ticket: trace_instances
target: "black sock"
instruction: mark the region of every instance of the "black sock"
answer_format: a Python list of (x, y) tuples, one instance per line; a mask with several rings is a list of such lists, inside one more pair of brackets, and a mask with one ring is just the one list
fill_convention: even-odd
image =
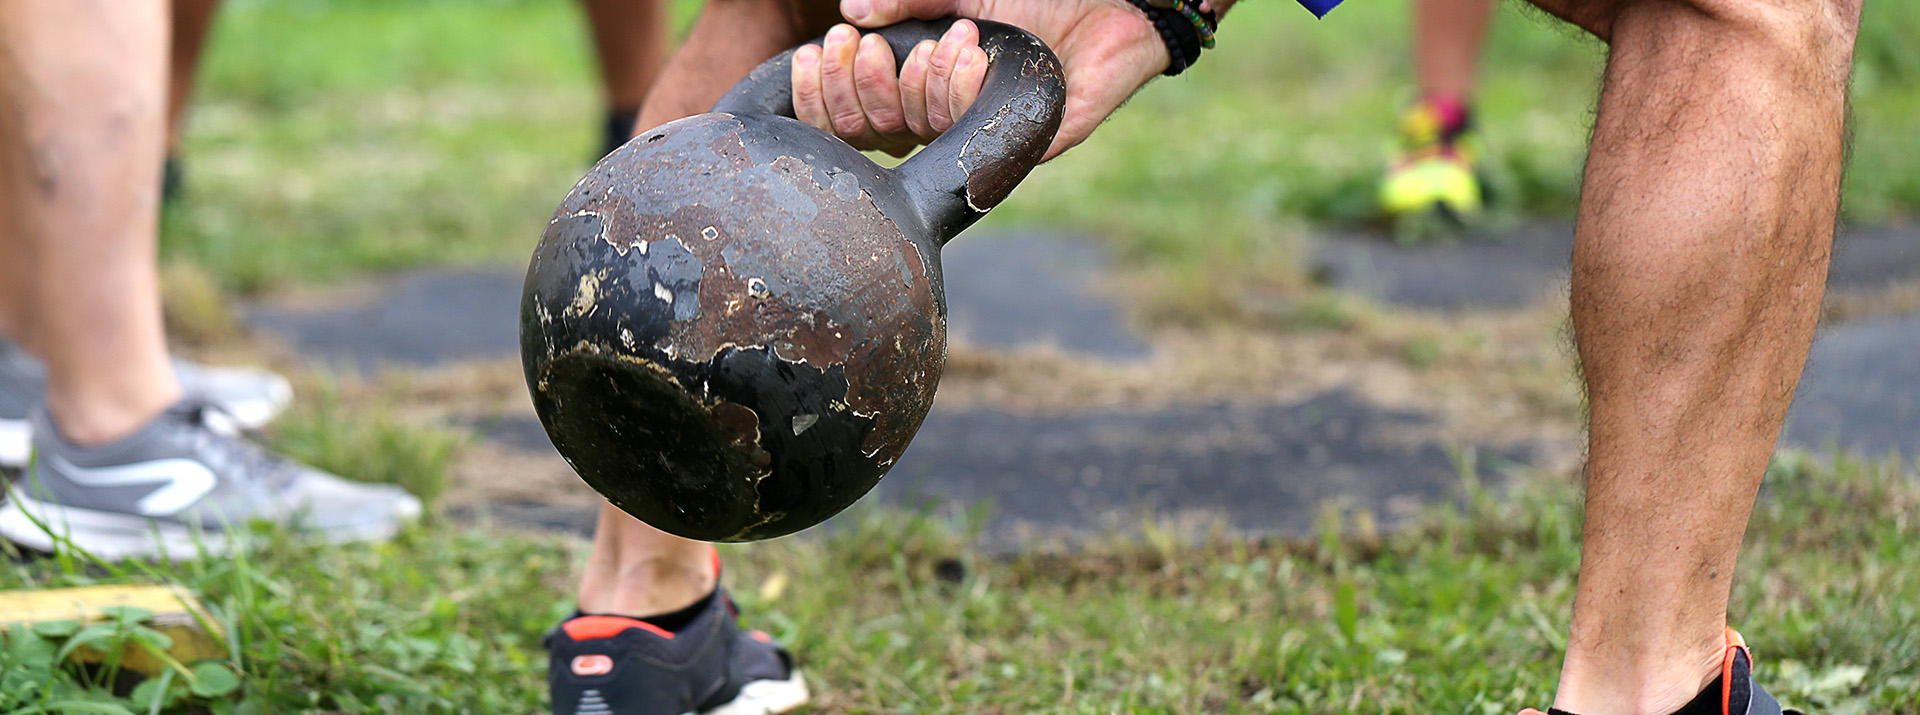
[(627, 109), (619, 108), (611, 108), (606, 115), (601, 156), (609, 154), (623, 145), (631, 138), (637, 119), (638, 108)]
[(1717, 677), (1691, 701), (1673, 714), (1676, 715), (1721, 715), (1723, 708), (1721, 697), (1723, 686), (1723, 677)]
[[(1717, 677), (1691, 701), (1670, 715), (1719, 715), (1722, 711), (1722, 702), (1720, 698), (1723, 685), (1723, 677)], [(1555, 708), (1548, 711), (1550, 715), (1576, 715), (1569, 712)]]
[(617, 617), (630, 618), (651, 624), (670, 633), (675, 633), (687, 626), (707, 608), (712, 596), (711, 592), (683, 609), (667, 613), (643, 617), (628, 616), (619, 614), (589, 614), (576, 609), (572, 619), (590, 615), (612, 615)]

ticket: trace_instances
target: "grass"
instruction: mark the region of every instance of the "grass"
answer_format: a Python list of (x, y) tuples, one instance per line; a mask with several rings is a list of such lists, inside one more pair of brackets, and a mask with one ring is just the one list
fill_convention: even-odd
[(276, 422), (274, 447), (291, 458), (335, 474), (349, 475), (363, 481), (397, 484), (427, 503), (434, 503), (446, 490), (450, 463), (464, 439), (446, 428), (395, 416), (393, 405), (377, 400), (344, 404), (337, 386), (322, 381), (318, 389), (305, 392), (299, 407)]
[[(194, 263), (226, 289), (246, 292), (426, 263), (521, 261), (558, 200), (589, 163), (600, 109), (585, 36), (575, 5), (564, 0), (392, 3), (311, 0), (290, 3), (232, 2), (217, 25), (185, 144), (191, 197), (167, 216), (165, 250), (169, 261)], [(1161, 279), (1156, 295), (1196, 311), (1217, 307), (1245, 287), (1298, 288), (1306, 226), (1365, 220), (1389, 125), (1408, 96), (1405, 8), (1398, 3), (1353, 3), (1318, 23), (1285, 1), (1243, 3), (1226, 26), (1219, 48), (1191, 73), (1152, 84), (1086, 145), (1040, 171), (991, 220), (997, 226), (1053, 224), (1111, 239), (1125, 257)], [(1520, 11), (1505, 11), (1487, 47), (1480, 112), (1500, 214), (1565, 216), (1571, 213), (1602, 48)], [(1904, 29), (1920, 23), (1912, 3), (1875, 3), (1867, 6), (1853, 100), (1855, 145), (1845, 204), (1853, 220), (1884, 221), (1912, 215), (1919, 206), (1920, 54)], [(674, 6), (683, 24), (698, 7), (684, 0)]]
[[(1070, 552), (979, 553), (970, 546), (974, 520), (858, 509), (831, 532), (728, 550), (729, 580), (754, 625), (775, 632), (798, 652), (820, 692), (815, 712), (1103, 713), (1433, 711), (1500, 713), (1548, 704), (1577, 562), (1578, 492), (1567, 480), (1535, 475), (1499, 496), (1476, 490), (1384, 535), (1367, 515), (1330, 511), (1320, 534), (1298, 539), (1182, 541), (1155, 527)], [(177, 330), (216, 344), (236, 331), (225, 297), (418, 265), (523, 260), (554, 204), (588, 164), (600, 109), (576, 7), (565, 0), (385, 3), (372, 0), (232, 0), (222, 16), (185, 146), (190, 197), (166, 212), (164, 248)], [(0, 589), (176, 580), (202, 593), (236, 645), (229, 661), (116, 697), (109, 676), (60, 668), (56, 653), (84, 631), (60, 626), (0, 642), (0, 712), (543, 712), (542, 632), (566, 614), (584, 546), (576, 539), (429, 520), (390, 545), (317, 549), (268, 531), (261, 549), (243, 556), (172, 564), (103, 566), (72, 552), (0, 565)], [(1243, 3), (1205, 63), (1184, 78), (1154, 83), (1086, 145), (1038, 172), (990, 221), (999, 226), (1052, 224), (1101, 236), (1148, 276), (1160, 316), (1218, 312), (1242, 290), (1299, 291), (1307, 227), (1363, 221), (1387, 127), (1407, 94), (1405, 35), (1404, 7), (1356, 1), (1318, 24), (1283, 0)], [(1752, 525), (1732, 610), (1760, 651), (1762, 680), (1791, 703), (1833, 713), (1920, 713), (1920, 523), (1920, 487), (1909, 464), (1787, 454), (1776, 463)], [(1481, 115), (1502, 214), (1564, 216), (1572, 210), (1600, 49), (1517, 13), (1505, 12), (1488, 47)], [(1869, 3), (1854, 88), (1855, 155), (1845, 197), (1853, 220), (1900, 220), (1919, 208), (1920, 51), (1909, 39), (1920, 5)], [(275, 447), (309, 463), (434, 495), (460, 439), (324, 390), (279, 424)], [(1280, 329), (1343, 329), (1357, 312), (1339, 296), (1308, 292)], [(1451, 342), (1416, 333), (1400, 356), (1414, 367), (1445, 361)], [(140, 642), (137, 614), (123, 614), (90, 637)], [(697, 3), (675, 4), (683, 24)]]
[[(798, 652), (820, 694), (811, 712), (887, 713), (1508, 712), (1548, 702), (1563, 642), (1580, 526), (1577, 488), (1562, 478), (1532, 477), (1501, 496), (1471, 487), (1458, 503), (1433, 508), (1402, 529), (1378, 534), (1367, 516), (1330, 512), (1319, 535), (1255, 542), (1224, 535), (1190, 544), (1155, 529), (1070, 552), (989, 556), (969, 549), (966, 520), (857, 510), (846, 529), (728, 550), (729, 582), (755, 626), (774, 632)], [(226, 666), (244, 676), (233, 695), (179, 697), (161, 712), (539, 712), (544, 706), (542, 632), (570, 610), (569, 584), (583, 547), (572, 540), (431, 523), (384, 547), (312, 548), (279, 538), (250, 556), (151, 567), (100, 567), (71, 556), (0, 566), (0, 588), (47, 587), (123, 581), (178, 580), (202, 593), (239, 648)], [(1920, 557), (1920, 487), (1911, 468), (1896, 463), (1784, 455), (1774, 467), (1753, 520), (1731, 610), (1759, 651), (1761, 680), (1789, 703), (1827, 713), (1920, 713), (1920, 572), (1908, 566)], [(0, 672), (66, 673), (37, 683), (0, 677), (0, 710), (12, 711), (54, 698), (107, 697), (81, 674), (45, 668), (57, 636), (34, 649), (11, 642), (0, 653)]]

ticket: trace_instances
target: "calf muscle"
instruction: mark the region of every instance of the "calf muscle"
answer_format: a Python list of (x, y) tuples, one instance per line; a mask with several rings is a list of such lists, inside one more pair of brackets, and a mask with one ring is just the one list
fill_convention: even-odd
[(1811, 342), (1828, 263), (1841, 171), (1845, 84), (1853, 28), (1840, 22), (1790, 28), (1775, 21), (1781, 7), (1828, 17), (1836, 2), (1649, 1), (1602, 3), (1564, 2), (1548, 8), (1612, 42), (1583, 189), (1573, 262), (1573, 317), (1590, 403), (1587, 523), (1575, 612), (1557, 706), (1586, 715), (1672, 712), (1715, 676), (1733, 567), (1754, 495)]

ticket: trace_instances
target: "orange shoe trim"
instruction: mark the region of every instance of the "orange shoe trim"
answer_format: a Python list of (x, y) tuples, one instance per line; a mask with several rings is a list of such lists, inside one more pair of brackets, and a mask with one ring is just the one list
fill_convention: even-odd
[(576, 641), (613, 637), (630, 628), (639, 628), (666, 639), (674, 639), (674, 634), (650, 623), (635, 619), (616, 616), (583, 616), (566, 622), (562, 627), (569, 637)]
[[(1725, 648), (1723, 658), (1721, 682), (1722, 686), (1721, 702), (1723, 715), (1732, 715), (1728, 710), (1730, 706), (1732, 673), (1736, 650), (1746, 652), (1751, 667), (1752, 659), (1751, 652), (1740, 633), (1731, 627), (1724, 627)], [(1548, 715), (1547, 713), (1531, 708), (1525, 708), (1518, 715)]]
[(1723, 654), (1722, 677), (1722, 694), (1721, 699), (1723, 715), (1731, 715), (1729, 711), (1731, 694), (1732, 672), (1736, 652), (1745, 651), (1751, 668), (1752, 660), (1751, 653), (1741, 634), (1730, 626), (1724, 628), (1724, 634), (1726, 645)]

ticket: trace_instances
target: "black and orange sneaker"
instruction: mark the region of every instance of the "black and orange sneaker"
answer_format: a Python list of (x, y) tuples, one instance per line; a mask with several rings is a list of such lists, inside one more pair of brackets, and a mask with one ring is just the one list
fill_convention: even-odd
[(723, 589), (717, 589), (685, 625), (670, 631), (643, 620), (617, 616), (581, 615), (569, 619), (546, 637), (550, 657), (549, 680), (553, 714), (563, 715), (776, 715), (794, 710), (809, 699), (807, 687), (791, 656), (762, 631), (742, 631), (737, 626), (738, 609)]
[[(1784, 709), (1777, 700), (1752, 680), (1752, 655), (1740, 634), (1730, 627), (1725, 629), (1726, 642), (1721, 674), (1692, 701), (1672, 715), (1802, 715), (1798, 710)], [(1564, 711), (1556, 709), (1544, 713), (1530, 708), (1522, 711), (1521, 715), (1573, 715)]]

